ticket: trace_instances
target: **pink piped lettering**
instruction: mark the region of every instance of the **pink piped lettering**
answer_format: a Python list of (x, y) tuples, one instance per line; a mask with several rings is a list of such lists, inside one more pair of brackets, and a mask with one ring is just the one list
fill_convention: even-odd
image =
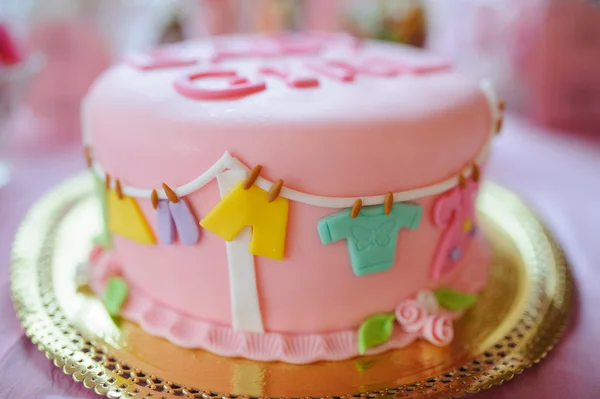
[(356, 67), (359, 73), (369, 76), (378, 77), (395, 77), (405, 71), (404, 68), (391, 62), (385, 60), (379, 59), (365, 59)]
[[(257, 93), (266, 90), (266, 83), (262, 81), (252, 81), (249, 79), (238, 75), (237, 71), (231, 70), (206, 70), (187, 74), (174, 81), (174, 88), (181, 94), (191, 99), (204, 100), (211, 100), (232, 99)], [(206, 88), (193, 82), (206, 78), (227, 78), (227, 86), (222, 88)]]
[(307, 88), (316, 87), (320, 84), (318, 79), (314, 77), (310, 76), (300, 76), (296, 75), (289, 71), (289, 69), (281, 66), (264, 66), (259, 69), (259, 72), (263, 74), (277, 77), (283, 80), (289, 87), (294, 88)]
[(411, 73), (418, 74), (426, 74), (443, 72), (451, 70), (452, 66), (448, 63), (439, 63), (441, 64), (436, 64), (417, 66), (410, 67), (408, 68)]
[(365, 59), (358, 68), (361, 73), (367, 74), (372, 76), (391, 77), (401, 74), (426, 74), (443, 72), (452, 69), (451, 65), (447, 62), (443, 61), (432, 62), (421, 64), (409, 62), (408, 60), (392, 59), (382, 56), (377, 56)]
[(307, 62), (305, 65), (308, 69), (327, 77), (343, 82), (350, 82), (354, 81), (357, 72), (356, 68), (349, 63), (344, 61), (338, 61), (331, 60), (327, 61)]

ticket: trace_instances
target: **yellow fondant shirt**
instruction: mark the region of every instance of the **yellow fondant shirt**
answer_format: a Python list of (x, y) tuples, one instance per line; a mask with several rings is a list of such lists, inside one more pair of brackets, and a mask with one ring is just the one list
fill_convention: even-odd
[(120, 200), (115, 191), (111, 189), (107, 193), (108, 221), (108, 225), (109, 229), (112, 233), (126, 237), (136, 242), (149, 245), (155, 243), (155, 239), (149, 226), (135, 199), (125, 196)]
[(252, 237), (249, 250), (252, 254), (279, 260), (283, 260), (288, 217), (289, 202), (287, 198), (280, 197), (269, 203), (267, 199), (268, 193), (254, 185), (247, 190), (242, 189), (243, 180), (230, 191), (222, 199), (200, 222), (201, 226), (227, 241), (231, 241), (247, 226), (252, 226)]

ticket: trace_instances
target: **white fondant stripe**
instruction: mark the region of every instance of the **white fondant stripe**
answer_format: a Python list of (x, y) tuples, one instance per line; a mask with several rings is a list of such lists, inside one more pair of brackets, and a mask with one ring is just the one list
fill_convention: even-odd
[[(355, 197), (327, 197), (304, 193), (284, 187), (279, 195), (290, 200), (310, 205), (326, 208), (348, 208), (353, 206), (357, 199), (361, 199), (364, 206), (375, 205), (379, 205), (384, 203), (386, 195)], [(459, 177), (457, 176), (440, 183), (427, 187), (400, 192), (393, 193), (394, 202), (404, 202), (435, 195), (446, 191), (456, 186), (459, 182)], [(259, 177), (255, 184), (263, 190), (268, 191), (273, 183), (263, 178)], [(474, 162), (481, 163), (489, 153), (490, 141), (487, 141), (483, 150), (479, 155)], [(472, 166), (470, 165), (461, 172), (465, 177), (469, 177), (472, 172)], [(249, 170), (247, 167), (238, 160), (234, 158), (239, 166)]]
[[(186, 196), (194, 192), (203, 187), (215, 178), (220, 172), (230, 169), (240, 169), (235, 159), (226, 151), (220, 159), (202, 174), (193, 180), (172, 190), (180, 197)], [(151, 198), (152, 190), (136, 188), (129, 186), (122, 186), (122, 191), (124, 195), (136, 198)], [(98, 163), (94, 161), (93, 166), (94, 173), (103, 180), (106, 178), (106, 173)], [(157, 190), (158, 197), (161, 199), (168, 199), (165, 192), (161, 190)], [(111, 188), (116, 188), (116, 184), (113, 179), (110, 183)]]
[[(251, 227), (248, 226), (230, 242), (226, 242), (226, 247), (228, 264), (230, 288), (231, 316), (233, 329), (258, 333), (264, 332), (257, 288), (254, 257), (248, 250), (252, 234)], [(229, 170), (216, 175), (221, 197), (225, 196), (239, 181), (245, 178), (246, 172), (242, 170)]]
[[(480, 88), (488, 100), (492, 117), (492, 122), (487, 141), (475, 158), (461, 171), (453, 177), (441, 182), (425, 187), (393, 193), (394, 202), (410, 201), (439, 194), (448, 190), (459, 184), (459, 176), (469, 177), (472, 172), (472, 162), (481, 163), (485, 160), (489, 152), (492, 140), (496, 134), (496, 123), (500, 115), (496, 96), (490, 81), (483, 81)], [(375, 196), (357, 197), (329, 197), (305, 193), (284, 187), (281, 192), (281, 196), (293, 201), (324, 208), (345, 208), (352, 207), (357, 200), (361, 199), (364, 206), (384, 204), (385, 194)], [(221, 158), (207, 170), (195, 179), (172, 190), (180, 197), (188, 195), (198, 190), (207, 184), (222, 172), (229, 169), (236, 169), (251, 170), (247, 166), (226, 151)], [(136, 198), (151, 198), (152, 189), (142, 189), (129, 186), (122, 186), (123, 195)], [(259, 177), (256, 183), (262, 189), (268, 191), (274, 182)], [(104, 179), (106, 175), (103, 169), (97, 162), (93, 162), (93, 170), (99, 178)], [(161, 190), (157, 190), (160, 199), (167, 199), (166, 194)], [(111, 187), (115, 189), (115, 182), (111, 180)]]

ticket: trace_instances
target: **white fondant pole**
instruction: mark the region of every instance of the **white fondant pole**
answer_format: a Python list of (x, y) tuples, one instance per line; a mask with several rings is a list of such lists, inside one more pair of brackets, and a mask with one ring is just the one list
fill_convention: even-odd
[[(233, 329), (259, 333), (264, 332), (257, 288), (254, 256), (249, 251), (252, 232), (248, 225), (232, 242), (226, 242), (230, 288), (231, 314)], [(228, 170), (217, 175), (217, 179), (221, 197), (228, 193), (235, 185), (246, 178), (246, 172), (242, 170)]]

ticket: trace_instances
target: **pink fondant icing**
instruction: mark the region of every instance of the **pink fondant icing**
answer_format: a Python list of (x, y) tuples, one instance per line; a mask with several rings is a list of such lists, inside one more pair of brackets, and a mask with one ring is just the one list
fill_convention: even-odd
[[(265, 76), (268, 88), (252, 95), (218, 100), (183, 96), (172, 83), (184, 75), (184, 91), (223, 86), (223, 82), (202, 81), (189, 83), (198, 67), (182, 67), (146, 72), (119, 64), (105, 73), (93, 86), (84, 103), (85, 126), (95, 159), (109, 174), (129, 186), (159, 189), (165, 181), (171, 188), (186, 183), (208, 169), (227, 151), (251, 167), (261, 163), (264, 168), (261, 176), (273, 181), (282, 178), (286, 187), (317, 195), (350, 197), (378, 195), (432, 185), (455, 175), (471, 163), (487, 141), (492, 121), (489, 104), (477, 85), (451, 69), (427, 74), (403, 74), (393, 77), (358, 72), (351, 83), (320, 77), (320, 86), (309, 90), (292, 89), (278, 77)], [(317, 221), (336, 211), (291, 201), (284, 261), (255, 257), (255, 271), (265, 334), (321, 335), (337, 331), (354, 331), (368, 315), (393, 311), (400, 302), (420, 290), (448, 286), (467, 293), (482, 288), (489, 265), (486, 243), (477, 236), (453, 269), (436, 280), (431, 277), (431, 264), (443, 231), (428, 217), (424, 217), (418, 229), (400, 231), (394, 265), (387, 271), (357, 278), (352, 271), (345, 241), (324, 246), (317, 235)], [(229, 329), (232, 324), (229, 279), (225, 242), (214, 234), (205, 233), (196, 245), (141, 245), (119, 236), (113, 236), (114, 249), (122, 263), (122, 276), (150, 295), (147, 299), (205, 324), (177, 321), (159, 334), (183, 345), (192, 334), (208, 325)], [(294, 71), (302, 71), (306, 62), (331, 59), (360, 64), (366, 59), (385, 57), (414, 65), (439, 65), (438, 57), (415, 49), (367, 40), (360, 48), (349, 49), (346, 45), (326, 45), (319, 53), (279, 58)], [(206, 215), (221, 200), (216, 180), (185, 198), (196, 215)], [(252, 82), (265, 60), (241, 57), (219, 60), (218, 69), (236, 72), (226, 78), (245, 77)], [(208, 60), (214, 53), (213, 41), (192, 42), (180, 50)], [(156, 231), (155, 211), (149, 199), (138, 199), (138, 203), (151, 228)], [(423, 207), (424, 215), (432, 215), (436, 198), (429, 197), (414, 201)], [(247, 40), (236, 36), (218, 39), (233, 43), (230, 47), (243, 47)], [(223, 353), (206, 339), (200, 346)], [(141, 314), (126, 312), (126, 316), (141, 321)], [(227, 353), (243, 354), (246, 350), (229, 348)]]
[[(347, 330), (327, 332), (316, 334), (288, 334), (269, 332), (263, 334), (235, 331), (229, 327), (204, 321), (174, 310), (153, 299), (137, 286), (135, 282), (130, 281), (128, 297), (121, 311), (122, 316), (139, 323), (148, 333), (167, 339), (177, 345), (186, 348), (201, 348), (223, 356), (235, 357), (239, 356), (260, 361), (283, 361), (289, 363), (302, 364), (325, 360), (331, 361), (347, 359), (358, 356), (358, 340), (356, 330)], [(384, 344), (367, 350), (366, 355), (372, 355), (404, 347), (418, 339), (423, 338), (438, 346), (444, 346), (450, 343), (453, 337), (452, 319), (459, 318), (463, 313), (452, 313), (444, 311), (437, 315), (425, 316), (425, 321), (419, 330), (408, 332), (396, 322), (391, 339)], [(119, 262), (112, 253), (105, 253), (92, 265), (94, 269), (91, 286), (97, 295), (102, 296), (106, 282), (113, 272), (113, 265)], [(482, 284), (485, 280), (476, 282)]]

